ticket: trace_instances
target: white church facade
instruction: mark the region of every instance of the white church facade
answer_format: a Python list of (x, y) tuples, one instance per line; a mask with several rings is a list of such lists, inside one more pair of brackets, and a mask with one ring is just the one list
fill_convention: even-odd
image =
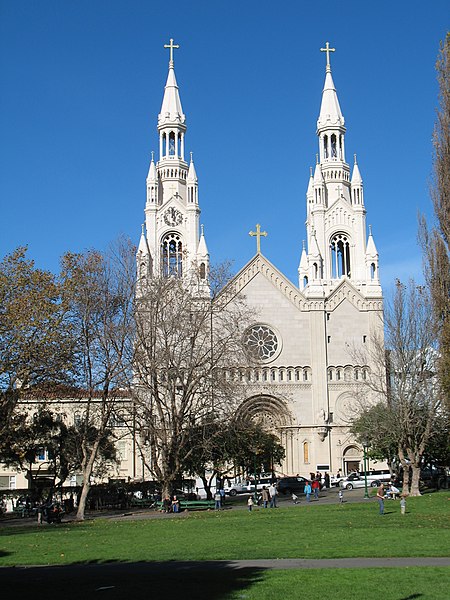
[[(317, 125), (318, 150), (317, 163), (307, 182), (306, 203), (306, 242), (299, 257), (298, 286), (291, 282), (260, 252), (260, 237), (265, 235), (258, 226), (251, 234), (257, 237), (257, 253), (237, 274), (229, 285), (236, 295), (244, 295), (248, 306), (254, 310), (255, 322), (246, 332), (247, 342), (258, 359), (256, 366), (233, 373), (245, 387), (245, 400), (240, 410), (263, 422), (277, 434), (286, 451), (285, 462), (276, 470), (280, 474), (308, 475), (311, 471), (345, 472), (362, 467), (362, 448), (353, 440), (348, 428), (348, 421), (371, 364), (359, 364), (355, 357), (364, 355), (375, 335), (382, 335), (382, 291), (379, 279), (378, 255), (372, 234), (367, 232), (363, 183), (356, 158), (352, 170), (346, 161), (345, 148), (346, 129), (331, 71), (329, 53), (334, 51), (327, 42), (325, 82)], [(179, 47), (170, 40), (169, 70), (157, 126), (159, 134), (159, 160), (152, 158), (148, 174), (144, 224), (137, 256), (138, 268), (154, 276), (182, 276), (191, 269), (196, 269), (208, 294), (209, 255), (200, 218), (199, 185), (191, 154), (189, 164), (185, 156), (186, 118), (182, 108), (174, 67), (173, 50)]]

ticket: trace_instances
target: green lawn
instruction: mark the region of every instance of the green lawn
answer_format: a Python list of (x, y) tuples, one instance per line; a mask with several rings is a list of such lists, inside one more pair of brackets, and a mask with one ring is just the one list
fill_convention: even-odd
[(442, 492), (408, 500), (407, 515), (401, 516), (398, 502), (386, 502), (386, 515), (380, 517), (374, 502), (342, 505), (303, 505), (286, 508), (248, 511), (232, 509), (219, 512), (194, 512), (169, 518), (132, 521), (98, 519), (77, 524), (23, 528), (0, 528), (0, 565), (70, 564), (84, 562), (124, 561), (129, 562), (145, 561), (284, 558), (384, 557), (389, 556), (448, 556), (450, 552), (449, 492)]
[(294, 570), (273, 570), (265, 572), (247, 587), (224, 597), (230, 600), (271, 600), (327, 597), (345, 600), (393, 600), (444, 600), (449, 598), (450, 576), (450, 569), (430, 567), (423, 568), (413, 567), (401, 568), (334, 569)]

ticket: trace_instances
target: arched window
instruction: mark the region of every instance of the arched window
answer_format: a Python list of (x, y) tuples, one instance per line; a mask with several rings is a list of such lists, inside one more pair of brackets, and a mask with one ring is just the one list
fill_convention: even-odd
[(375, 263), (371, 263), (371, 279), (374, 279), (376, 274), (376, 267)]
[(309, 444), (306, 440), (304, 443), (303, 441), (303, 461), (306, 465), (307, 464), (309, 463)]
[(337, 156), (337, 147), (336, 136), (337, 135), (333, 134), (331, 136), (331, 156), (332, 158), (336, 158)]
[(171, 276), (182, 277), (182, 262), (183, 248), (181, 239), (179, 235), (175, 233), (168, 233), (163, 239), (161, 246), (162, 273), (164, 277), (169, 277)]
[(200, 266), (200, 277), (201, 279), (205, 279), (206, 277), (206, 267), (205, 263), (201, 263)]
[(306, 287), (308, 284), (308, 277), (306, 276), (304, 276), (303, 281), (303, 285)]
[(327, 159), (328, 157), (328, 137), (326, 134), (323, 139), (323, 145), (324, 159)]
[(345, 275), (350, 276), (351, 275), (350, 262), (350, 241), (347, 235), (342, 233), (337, 233), (332, 239), (330, 244), (331, 254), (332, 278), (339, 278)]
[(172, 156), (176, 155), (176, 149), (175, 136), (174, 132), (170, 132), (169, 137), (169, 155)]

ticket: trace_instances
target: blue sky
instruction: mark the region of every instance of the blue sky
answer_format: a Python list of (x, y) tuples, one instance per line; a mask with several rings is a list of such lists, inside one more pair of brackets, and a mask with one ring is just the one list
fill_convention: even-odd
[(387, 289), (395, 278), (421, 277), (421, 258), (416, 239), (418, 210), (430, 214), (431, 139), (437, 102), (435, 66), (439, 43), (449, 26), (450, 6), (445, 0), (387, 2), (279, 1), (257, 0), (237, 1), (83, 0), (0, 0), (0, 194), (1, 212), (0, 257), (26, 243), (38, 266), (56, 271), (63, 252), (105, 247), (121, 233), (138, 242), (145, 203), (145, 182), (151, 151), (158, 150), (156, 123), (167, 73), (168, 51), (162, 47), (171, 37), (182, 47), (175, 53), (175, 68), (188, 127), (185, 149), (193, 151), (199, 182), (199, 195), (208, 246), (213, 262), (232, 259), (237, 271), (255, 254), (255, 240), (247, 235), (258, 221), (270, 235), (262, 241), (262, 252), (295, 283), (304, 233), (305, 196), (310, 166), (314, 164), (318, 145), (315, 131), (325, 72), (325, 55), (318, 50), (328, 41), (337, 50), (331, 57), (333, 75), (347, 128), (346, 152), (349, 163), (356, 151), (364, 183), (368, 223), (372, 225), (379, 254), (382, 281)]

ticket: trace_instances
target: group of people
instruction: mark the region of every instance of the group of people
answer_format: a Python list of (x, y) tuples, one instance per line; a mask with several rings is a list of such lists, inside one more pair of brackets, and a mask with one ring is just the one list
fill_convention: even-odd
[(162, 502), (162, 512), (167, 513), (178, 513), (180, 510), (180, 505), (179, 500), (178, 500), (176, 495), (174, 495), (172, 499), (168, 496), (165, 497)]

